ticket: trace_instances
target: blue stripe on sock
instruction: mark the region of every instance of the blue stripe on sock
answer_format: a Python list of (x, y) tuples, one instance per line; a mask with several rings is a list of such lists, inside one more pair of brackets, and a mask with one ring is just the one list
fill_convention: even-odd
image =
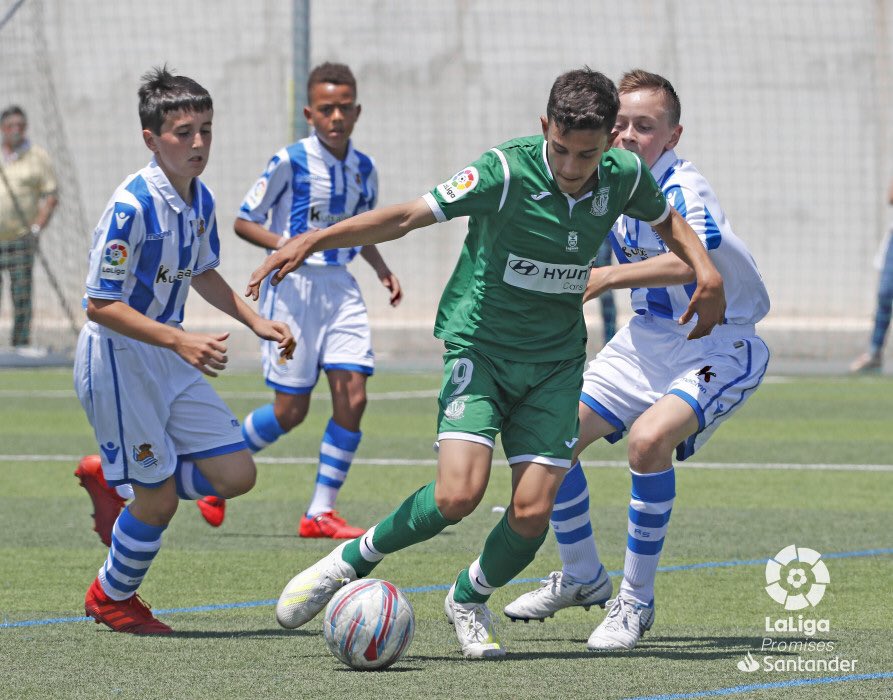
[(316, 483), (333, 488), (338, 489), (343, 485), (343, 481), (339, 481), (323, 475), (317, 475)]
[[(137, 569), (124, 565), (115, 557), (113, 557), (113, 563), (114, 571), (128, 576), (134, 578), (142, 578), (145, 574), (148, 568)], [(109, 570), (107, 567), (107, 574)]]
[(348, 452), (355, 452), (360, 442), (362, 436), (362, 432), (354, 432), (346, 429), (336, 423), (333, 418), (330, 418), (323, 437), (323, 441)]
[(654, 555), (659, 553), (662, 549), (664, 538), (656, 541), (649, 541), (636, 539), (632, 535), (628, 535), (627, 544), (627, 548), (635, 554), (646, 555)]
[(592, 536), (593, 531), (590, 523), (586, 523), (586, 525), (569, 532), (555, 532), (556, 539), (559, 544), (572, 544)]
[[(259, 436), (268, 443), (272, 443), (285, 433), (278, 421), (274, 412), (274, 405), (270, 403), (256, 409), (250, 415), (252, 422), (252, 426)], [(243, 436), (245, 436), (244, 424), (243, 426)]]
[(649, 475), (639, 474), (632, 472), (632, 498), (648, 503), (658, 503), (670, 500), (675, 497), (675, 470), (671, 467), (665, 471)]
[(116, 590), (122, 593), (132, 593), (138, 588), (141, 583), (141, 581), (133, 585), (125, 584), (115, 577), (107, 565), (106, 564), (104, 574), (106, 579)]
[(352, 463), (321, 453), (319, 457), (319, 461), (338, 470), (346, 473), (349, 469)]
[(589, 511), (589, 499), (588, 497), (570, 507), (552, 510), (551, 520), (557, 522), (562, 522), (578, 516)]
[(670, 518), (671, 509), (661, 514), (656, 514), (646, 513), (636, 510), (633, 506), (629, 506), (628, 513), (629, 520), (635, 525), (650, 528), (660, 528), (667, 524)]
[(587, 488), (587, 481), (580, 462), (578, 460), (565, 475), (564, 479), (556, 495), (555, 504), (566, 502), (572, 500), (584, 492)]
[(153, 542), (159, 539), (167, 526), (154, 526), (144, 523), (133, 516), (129, 506), (122, 511), (117, 520), (116, 523), (122, 532), (133, 539), (144, 542)]
[(149, 551), (134, 551), (121, 544), (121, 541), (113, 533), (112, 542), (114, 550), (121, 553), (124, 557), (141, 561), (151, 561), (154, 557), (157, 550)]

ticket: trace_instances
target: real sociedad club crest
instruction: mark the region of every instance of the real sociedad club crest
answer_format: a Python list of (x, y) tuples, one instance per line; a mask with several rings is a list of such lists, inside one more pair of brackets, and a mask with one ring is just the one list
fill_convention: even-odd
[(145, 469), (155, 465), (158, 461), (152, 450), (152, 445), (148, 443), (144, 443), (138, 446), (134, 445), (132, 450), (133, 460)]
[(609, 187), (601, 187), (596, 193), (593, 198), (591, 209), (592, 216), (602, 216), (606, 214), (608, 210), (609, 193), (610, 191)]

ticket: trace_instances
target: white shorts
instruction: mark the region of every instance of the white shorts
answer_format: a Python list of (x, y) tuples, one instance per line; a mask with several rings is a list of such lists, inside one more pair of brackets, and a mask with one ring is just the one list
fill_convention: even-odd
[(761, 383), (768, 365), (769, 351), (764, 341), (755, 334), (753, 326), (727, 325), (717, 326), (708, 337), (687, 341), (688, 328), (683, 329), (673, 320), (638, 314), (618, 333), (587, 366), (580, 400), (618, 430), (604, 438), (613, 443), (619, 440), (641, 414), (667, 394), (676, 395), (688, 403), (698, 417), (699, 430), (676, 448), (676, 456), (680, 461), (688, 458), (707, 441), (720, 424), (739, 409)]
[(312, 266), (304, 265), (286, 277), (279, 285), (265, 288), (261, 311), (264, 317), (288, 323), (298, 344), (292, 360), (281, 360), (275, 341), (262, 341), (263, 369), (266, 383), (275, 390), (292, 394), (310, 393), (317, 382), (320, 369), (329, 370), (343, 369), (371, 375), (375, 369), (367, 311), (357, 283), (344, 266)]
[(95, 323), (88, 321), (79, 335), (74, 368), (75, 389), (99, 444), (104, 477), (111, 486), (132, 483), (150, 487), (158, 486), (174, 473), (179, 458), (200, 459), (246, 449), (239, 422), (201, 373), (170, 350), (147, 344), (119, 334)]

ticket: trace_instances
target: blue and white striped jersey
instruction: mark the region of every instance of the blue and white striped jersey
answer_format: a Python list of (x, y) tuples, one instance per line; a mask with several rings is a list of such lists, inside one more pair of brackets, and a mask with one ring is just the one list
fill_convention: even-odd
[[(663, 154), (651, 170), (668, 201), (686, 220), (701, 240), (723, 278), (727, 305), (725, 322), (733, 324), (754, 324), (765, 316), (770, 306), (768, 294), (756, 264), (746, 246), (733, 232), (712, 188), (691, 162), (679, 158), (672, 150)], [(621, 264), (643, 260), (668, 252), (666, 245), (648, 224), (623, 215), (617, 222), (609, 238), (617, 259)], [(658, 317), (678, 319), (686, 309), (697, 285), (693, 284), (654, 288), (634, 288), (631, 292), (632, 307), (637, 314), (650, 313)]]
[[(340, 161), (325, 148), (316, 135), (312, 135), (280, 150), (272, 157), (263, 173), (246, 196), (240, 208), (239, 217), (265, 226), (272, 232), (292, 238), (311, 229), (323, 229), (344, 219), (374, 208), (378, 193), (377, 171), (371, 158), (349, 146), (344, 160)], [(351, 247), (314, 252), (304, 264), (318, 266), (347, 265), (359, 251), (361, 247)]]
[(112, 196), (94, 232), (88, 263), (89, 268), (86, 283), (86, 295), (91, 298), (120, 300), (150, 318), (163, 323), (177, 324), (183, 321), (184, 306), (192, 277), (218, 266), (220, 247), (212, 192), (196, 177), (193, 181), (193, 204), (186, 204), (153, 158), (147, 166), (125, 179)]

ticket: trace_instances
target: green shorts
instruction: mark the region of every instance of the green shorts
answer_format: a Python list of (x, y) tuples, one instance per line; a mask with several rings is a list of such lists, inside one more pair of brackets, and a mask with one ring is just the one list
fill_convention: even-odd
[(578, 406), (586, 354), (573, 359), (553, 362), (527, 363), (486, 356), (471, 348), (447, 343), (444, 358), (444, 374), (439, 398), (438, 439), (463, 439), (494, 447), (497, 434), (501, 434), (502, 444), (509, 463), (533, 462), (570, 469), (573, 448), (577, 441), (579, 429)]

